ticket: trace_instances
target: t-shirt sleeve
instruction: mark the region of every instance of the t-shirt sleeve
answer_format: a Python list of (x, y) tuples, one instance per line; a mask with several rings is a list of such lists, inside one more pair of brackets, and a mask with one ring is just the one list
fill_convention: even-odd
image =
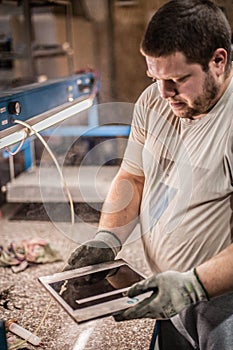
[(142, 95), (135, 104), (131, 126), (131, 129), (128, 141), (123, 160), (121, 165), (123, 169), (132, 174), (140, 176), (144, 176), (142, 156), (143, 149), (145, 141), (146, 134), (145, 125), (145, 117), (144, 108), (142, 103), (143, 99), (143, 93)]

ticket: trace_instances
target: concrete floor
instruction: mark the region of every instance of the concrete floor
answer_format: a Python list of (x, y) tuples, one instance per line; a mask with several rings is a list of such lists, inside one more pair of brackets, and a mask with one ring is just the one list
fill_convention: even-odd
[[(10, 268), (0, 268), (0, 281), (1, 279), (0, 291), (11, 286), (9, 310), (0, 305), (0, 318), (6, 320), (12, 318), (17, 318), (20, 325), (34, 332), (40, 326), (38, 333), (45, 345), (45, 349), (52, 350), (140, 350), (148, 349), (154, 324), (154, 320), (138, 320), (116, 323), (112, 317), (102, 319), (85, 323), (80, 325), (76, 324), (70, 316), (53, 300), (48, 310), (50, 297), (40, 284), (37, 279), (40, 276), (48, 275), (60, 271), (63, 267), (65, 262), (57, 262), (49, 264), (34, 265), (17, 274), (13, 273)], [(46, 238), (63, 256), (65, 261), (76, 245), (65, 233), (69, 232), (69, 224), (63, 224), (59, 226), (51, 222), (27, 221), (10, 221), (9, 217), (16, 208), (14, 204), (7, 204), (1, 208), (2, 216), (0, 223), (0, 244), (6, 246), (13, 241), (17, 241), (23, 239), (30, 239), (35, 237)], [(134, 266), (140, 271), (147, 275), (149, 274), (142, 250), (141, 243), (137, 240), (125, 247), (120, 256), (126, 260)], [(82, 232), (89, 238), (95, 230), (95, 224), (86, 226), (83, 223), (79, 224), (75, 224), (75, 231)], [(28, 344), (25, 344), (17, 349), (34, 349), (36, 348)], [(46, 320), (41, 321), (47, 311)]]

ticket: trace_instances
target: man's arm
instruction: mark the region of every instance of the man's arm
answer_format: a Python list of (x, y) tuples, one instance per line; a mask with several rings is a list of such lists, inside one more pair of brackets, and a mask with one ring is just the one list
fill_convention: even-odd
[(196, 268), (197, 274), (198, 272), (199, 277), (208, 293), (209, 296), (212, 297), (223, 294), (223, 293), (233, 291), (233, 244), (231, 244), (221, 252), (214, 257), (205, 262)]
[(112, 183), (108, 194), (104, 203), (99, 224), (99, 230), (106, 230), (110, 231), (114, 233), (118, 236), (123, 244), (134, 228), (138, 220), (139, 213), (144, 183), (144, 178), (145, 177), (131, 174), (124, 170), (121, 167), (118, 173)]
[(138, 220), (144, 181), (144, 177), (132, 175), (121, 168), (114, 179), (104, 204), (98, 230), (95, 238), (82, 244), (73, 251), (68, 260), (68, 263), (64, 269), (67, 270), (114, 260), (114, 259), (120, 250), (122, 245), (128, 237), (134, 228)]

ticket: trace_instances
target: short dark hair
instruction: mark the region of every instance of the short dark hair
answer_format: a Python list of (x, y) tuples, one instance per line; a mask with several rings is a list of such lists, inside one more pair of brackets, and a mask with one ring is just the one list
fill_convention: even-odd
[(217, 48), (224, 48), (228, 54), (228, 58), (225, 71), (226, 73), (230, 71), (231, 61), (231, 28), (222, 10), (212, 2), (208, 0), (172, 0), (161, 7), (154, 15), (150, 21), (146, 30), (141, 46), (142, 52), (147, 55), (156, 57), (169, 55), (178, 51), (183, 53), (189, 63), (197, 63), (201, 65), (204, 71), (208, 71), (208, 64), (214, 53)]

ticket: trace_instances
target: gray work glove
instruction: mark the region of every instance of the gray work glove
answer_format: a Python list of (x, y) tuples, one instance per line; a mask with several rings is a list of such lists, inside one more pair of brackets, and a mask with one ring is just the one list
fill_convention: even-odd
[(169, 319), (174, 316), (187, 307), (200, 301), (205, 301), (209, 300), (208, 295), (194, 268), (191, 271), (185, 272), (168, 271), (148, 278), (134, 285), (129, 289), (128, 294), (129, 297), (135, 297), (140, 294), (147, 292), (152, 291), (151, 296), (124, 311), (117, 314), (114, 317), (116, 321), (131, 320), (129, 319), (142, 318)]
[(99, 231), (96, 235), (94, 239), (86, 242), (78, 247), (71, 255), (68, 260), (68, 264), (63, 270), (65, 271), (82, 267), (96, 264), (104, 262), (113, 261), (121, 248), (121, 242), (117, 236), (113, 233), (109, 231)]

